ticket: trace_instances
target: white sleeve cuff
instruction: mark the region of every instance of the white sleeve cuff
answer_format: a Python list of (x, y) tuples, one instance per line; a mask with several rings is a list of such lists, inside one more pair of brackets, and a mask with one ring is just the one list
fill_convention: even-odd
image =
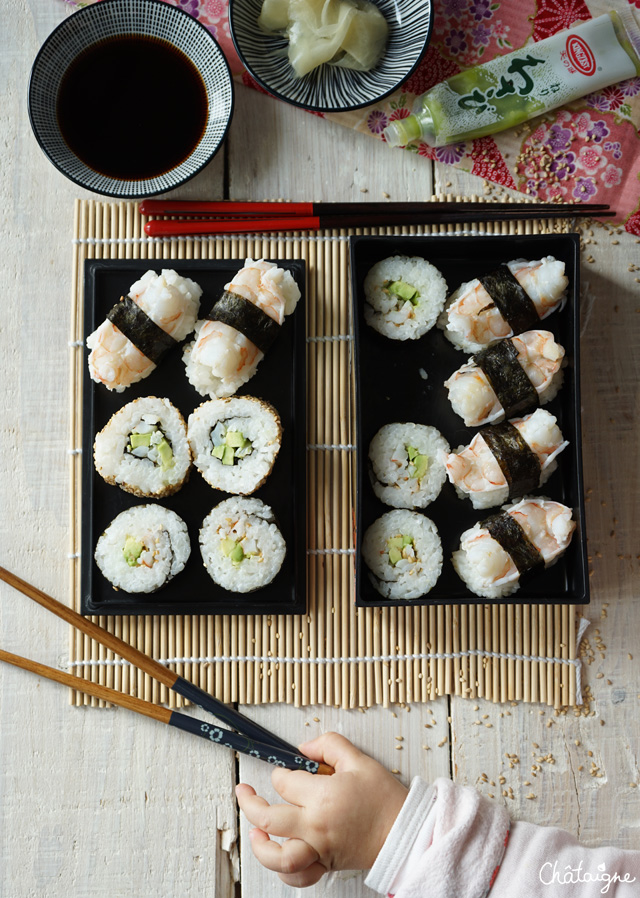
[(412, 781), (409, 793), (365, 882), (368, 887), (386, 896), (393, 895), (401, 885), (403, 870), (411, 865), (410, 861), (413, 856), (420, 857), (428, 847), (431, 841), (435, 821), (433, 811), (435, 800), (435, 788), (416, 776)]

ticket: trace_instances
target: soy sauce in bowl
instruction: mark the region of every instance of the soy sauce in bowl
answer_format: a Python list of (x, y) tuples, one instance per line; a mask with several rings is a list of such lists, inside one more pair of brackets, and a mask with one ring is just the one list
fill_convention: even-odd
[(138, 35), (126, 35), (106, 39), (89, 46), (71, 64), (63, 76), (57, 98), (56, 114), (61, 134), (71, 151), (90, 168), (107, 177), (134, 180), (152, 178), (168, 172), (189, 157), (204, 135), (208, 117), (207, 91), (201, 75), (187, 55), (166, 40)]

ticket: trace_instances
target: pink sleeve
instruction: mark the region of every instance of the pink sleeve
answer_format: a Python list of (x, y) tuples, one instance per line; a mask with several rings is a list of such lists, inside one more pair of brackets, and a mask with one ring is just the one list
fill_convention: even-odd
[(439, 779), (430, 787), (417, 777), (413, 782), (407, 799), (366, 881), (367, 885), (389, 898), (511, 898), (593, 898), (601, 894), (619, 898), (637, 898), (640, 893), (640, 852), (607, 847), (591, 849), (580, 845), (573, 837), (559, 829), (520, 822), (510, 823), (506, 810), (500, 805), (483, 797), (473, 788), (459, 786), (446, 779)]

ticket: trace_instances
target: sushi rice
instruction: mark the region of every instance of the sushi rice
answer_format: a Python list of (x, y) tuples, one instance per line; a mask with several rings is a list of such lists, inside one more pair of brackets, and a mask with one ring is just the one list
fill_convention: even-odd
[(276, 524), (272, 509), (259, 499), (231, 497), (215, 506), (205, 519), (200, 532), (200, 548), (206, 570), (214, 581), (225, 589), (237, 593), (249, 593), (269, 584), (278, 574), (286, 554), (286, 543)]
[(415, 599), (427, 594), (434, 586), (441, 573), (443, 558), (441, 541), (434, 523), (428, 518), (420, 513), (407, 510), (393, 510), (382, 515), (365, 532), (362, 544), (363, 558), (370, 572), (370, 579), (376, 589), (383, 597), (391, 599)]
[(424, 508), (438, 496), (446, 479), (446, 471), (442, 459), (449, 451), (449, 444), (435, 427), (414, 423), (394, 423), (385, 425), (376, 433), (369, 446), (370, 476), (373, 489), (377, 497), (386, 504), (398, 508)]
[[(486, 529), (485, 522), (481, 521), (463, 533), (461, 537), (460, 549), (452, 554), (453, 567), (472, 593), (484, 598), (497, 599), (511, 595), (517, 591), (520, 585), (521, 574), (511, 555)], [(503, 507), (503, 516), (511, 516), (523, 531), (525, 539), (537, 549), (544, 567), (548, 568), (562, 556), (568, 547), (576, 526), (571, 508), (545, 497), (526, 497), (518, 502)]]
[(205, 479), (213, 488), (234, 494), (249, 495), (263, 484), (271, 472), (281, 445), (282, 430), (279, 415), (270, 404), (252, 396), (244, 396), (210, 400), (201, 404), (188, 418), (188, 439), (193, 453), (195, 465)]
[(375, 264), (366, 275), (364, 283), (365, 301), (364, 311), (365, 321), (383, 336), (398, 340), (417, 339), (429, 331), (435, 324), (446, 300), (447, 284), (438, 269), (422, 258), (397, 255), (385, 259)]
[(131, 593), (150, 593), (158, 590), (184, 569), (190, 554), (190, 543), (186, 524), (174, 511), (155, 504), (147, 504), (125, 510), (114, 519), (98, 540), (95, 552), (95, 560), (104, 577), (116, 588)]
[(94, 460), (96, 469), (106, 482), (135, 495), (156, 498), (168, 496), (178, 491), (188, 479), (191, 463), (191, 453), (187, 439), (187, 429), (182, 414), (168, 399), (149, 396), (132, 401), (117, 411), (102, 430), (96, 435), (94, 446)]

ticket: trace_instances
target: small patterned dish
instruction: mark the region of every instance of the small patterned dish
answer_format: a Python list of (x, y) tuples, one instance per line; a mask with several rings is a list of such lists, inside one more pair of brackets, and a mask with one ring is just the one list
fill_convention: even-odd
[[(96, 4), (82, 8), (67, 18), (52, 32), (38, 53), (31, 71), (28, 98), (29, 118), (37, 141), (52, 163), (69, 179), (91, 191), (120, 198), (141, 198), (171, 190), (194, 176), (212, 159), (225, 138), (233, 110), (233, 86), (228, 64), (217, 42), (204, 26), (183, 10), (158, 0), (102, 0)], [(185, 153), (169, 162), (166, 170), (156, 167), (148, 172), (106, 171), (81, 152), (71, 148), (61, 130), (59, 100), (81, 65), (87, 70), (86, 58), (105, 53), (104, 47), (117, 41), (142, 42), (159, 46), (182, 59), (182, 66), (190, 67), (202, 97), (201, 124)], [(128, 70), (118, 57), (112, 73), (107, 67), (108, 77), (83, 80), (86, 99), (79, 117), (78, 133), (86, 122), (97, 121), (103, 104), (107, 106), (104, 117), (114, 125), (110, 132), (118, 135), (126, 151), (127, 142), (140, 141), (142, 129), (122, 127), (119, 109), (128, 103), (141, 122), (153, 113), (155, 123), (170, 110), (168, 95), (173, 90), (172, 106), (179, 112), (174, 121), (166, 122), (166, 130), (184, 128), (187, 104), (181, 104), (178, 89), (167, 78), (154, 78), (154, 72)], [(153, 153), (153, 145), (143, 145), (140, 154)]]
[(363, 72), (328, 64), (322, 65), (302, 77), (297, 77), (287, 59), (287, 36), (276, 36), (262, 33), (256, 24), (262, 8), (262, 0), (229, 0), (229, 18), (231, 34), (240, 59), (253, 77), (267, 92), (291, 104), (316, 112), (339, 112), (358, 109), (379, 101), (397, 89), (416, 68), (428, 45), (432, 24), (432, 0), (375, 0), (377, 6), (386, 19), (389, 29), (387, 46), (379, 63), (371, 71)]

